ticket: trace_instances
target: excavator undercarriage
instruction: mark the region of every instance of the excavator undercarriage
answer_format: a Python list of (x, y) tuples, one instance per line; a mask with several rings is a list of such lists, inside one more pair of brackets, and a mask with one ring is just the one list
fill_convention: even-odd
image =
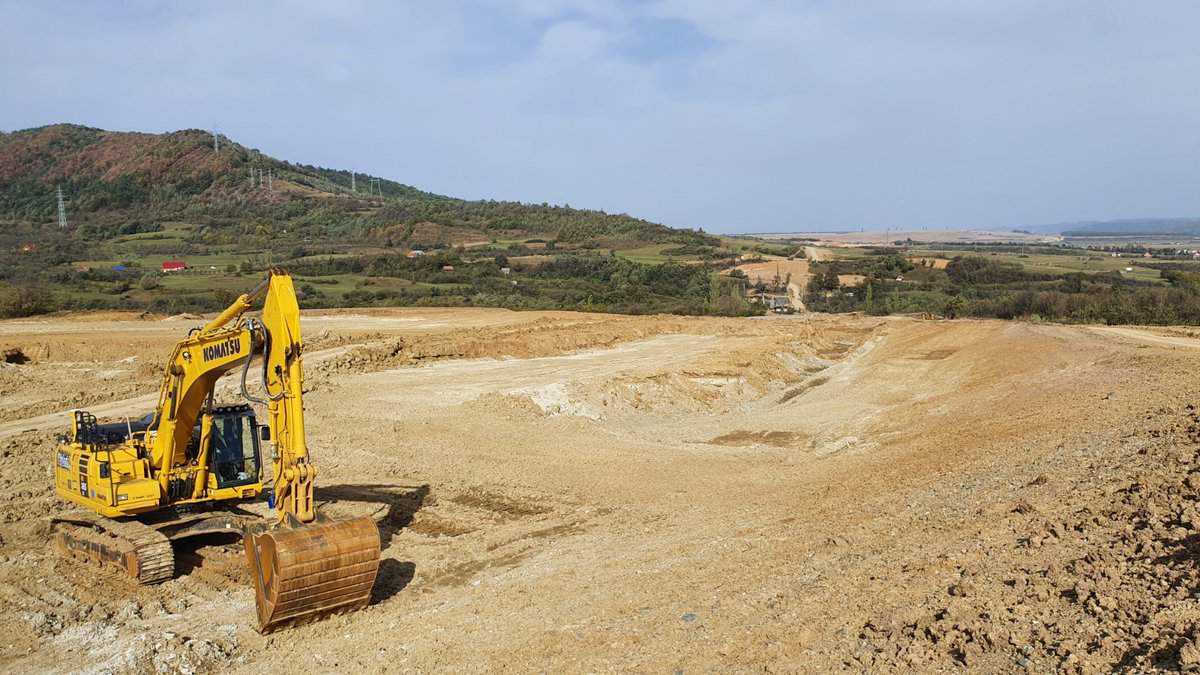
[(74, 557), (98, 563), (109, 569), (124, 573), (143, 584), (156, 584), (172, 578), (175, 572), (173, 542), (160, 532), (136, 520), (118, 521), (80, 511), (52, 518), (53, 543), (59, 551)]

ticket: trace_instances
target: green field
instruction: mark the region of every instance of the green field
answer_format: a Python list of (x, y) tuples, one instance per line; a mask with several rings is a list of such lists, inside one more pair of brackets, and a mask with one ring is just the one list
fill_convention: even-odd
[(675, 262), (698, 260), (698, 255), (684, 255), (672, 256), (663, 254), (663, 250), (677, 247), (677, 244), (654, 244), (638, 248), (619, 250), (615, 251), (618, 256), (631, 261), (646, 264), (655, 264), (671, 261)]
[[(1055, 254), (992, 252), (981, 252), (969, 254), (993, 257), (1020, 264), (1029, 271), (1059, 274), (1080, 273), (1103, 273), (1116, 271), (1129, 278), (1142, 281), (1161, 282), (1162, 278), (1159, 270), (1141, 266), (1147, 259), (1126, 255), (1115, 257), (1107, 253), (1081, 250), (1076, 254)], [(961, 250), (915, 249), (908, 252), (909, 257), (934, 257), (951, 258), (969, 253)], [(1199, 263), (1196, 271), (1200, 271)]]
[(774, 255), (788, 255), (795, 247), (791, 245), (772, 242), (764, 240), (746, 237), (721, 236), (720, 240), (722, 247), (739, 254), (759, 252)]

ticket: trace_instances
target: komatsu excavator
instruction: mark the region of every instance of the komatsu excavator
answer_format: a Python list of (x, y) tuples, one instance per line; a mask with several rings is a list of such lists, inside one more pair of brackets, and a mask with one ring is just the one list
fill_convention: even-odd
[[(139, 420), (101, 424), (88, 412), (74, 411), (69, 433), (59, 437), (54, 459), (55, 492), (84, 510), (52, 518), (53, 540), (61, 551), (117, 569), (147, 585), (174, 577), (174, 543), (189, 537), (217, 532), (241, 532), (255, 587), (259, 630), (264, 632), (367, 606), (379, 565), (380, 541), (378, 527), (370, 517), (331, 522), (315, 513), (314, 482), (317, 472), (306, 447), (303, 416), (300, 315), (291, 277), (273, 270), (256, 289), (238, 298), (218, 316), (177, 343), (167, 363), (154, 411)], [(266, 424), (259, 423), (250, 405), (217, 406), (214, 387), (224, 373), (241, 368), (241, 395), (266, 407)], [(262, 444), (270, 444), (271, 482), (264, 482), (261, 461)], [(252, 357), (261, 356), (261, 383), (248, 386)], [(264, 496), (274, 513), (265, 517), (250, 510)], [(260, 320), (247, 315), (255, 300), (266, 292)]]

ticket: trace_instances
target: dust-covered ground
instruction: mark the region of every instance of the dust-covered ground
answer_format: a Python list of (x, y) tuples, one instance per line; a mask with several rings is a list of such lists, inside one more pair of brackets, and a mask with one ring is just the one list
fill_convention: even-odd
[(298, 666), (319, 671), (528, 671), (771, 672), (878, 671), (1092, 672), (1193, 669), (1200, 665), (1200, 508), (1200, 419), (1193, 407), (1200, 342), (1191, 332), (836, 316), (741, 319), (618, 316), (473, 310), (371, 310), (305, 314), (308, 428), (324, 511), (334, 516), (372, 514), (383, 533), (383, 562), (369, 609), (265, 637), (254, 631), (253, 596), (238, 541), (211, 539), (178, 551), (178, 578), (148, 589), (56, 556), (48, 544), (46, 517), (64, 509), (50, 489), (51, 436), (68, 421), (61, 411), (78, 405), (114, 418), (146, 411), (171, 343), (201, 320), (111, 315), (0, 322), (0, 353), (19, 348), (27, 362), (0, 365), (0, 671), (282, 672)]

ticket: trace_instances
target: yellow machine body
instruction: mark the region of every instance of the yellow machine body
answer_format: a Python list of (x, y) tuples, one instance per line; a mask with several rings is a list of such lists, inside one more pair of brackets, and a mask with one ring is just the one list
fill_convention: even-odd
[[(73, 414), (72, 429), (67, 441), (56, 446), (54, 471), (56, 492), (61, 497), (108, 518), (116, 518), (158, 511), (163, 505), (161, 484), (152, 469), (148, 449), (142, 436), (131, 432), (132, 422), (100, 425), (86, 412), (77, 411)], [(207, 470), (194, 463), (184, 463), (168, 470), (168, 496), (173, 488), (179, 497), (169, 502), (178, 506), (254, 498), (264, 492), (259, 469), (260, 455), (253, 414), (218, 415), (213, 426), (241, 427), (247, 432), (242, 439), (245, 445), (234, 449), (241, 451), (237, 455), (217, 458), (221, 461), (216, 470)], [(198, 497), (192, 497), (197, 482), (203, 483)], [(124, 439), (112, 431), (126, 426)], [(249, 413), (249, 407), (235, 408), (235, 413)]]

